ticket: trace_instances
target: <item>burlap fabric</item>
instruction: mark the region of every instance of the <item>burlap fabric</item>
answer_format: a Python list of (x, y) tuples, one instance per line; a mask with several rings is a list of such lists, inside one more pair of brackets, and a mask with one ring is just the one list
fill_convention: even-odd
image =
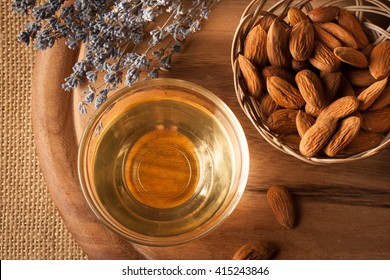
[(31, 48), (26, 48), (15, 40), (25, 21), (10, 11), (11, 0), (0, 0), (0, 89), (1, 93), (0, 102), (1, 108), (0, 115), (1, 122), (0, 126), (1, 144), (1, 208), (0, 212), (1, 217), (0, 224), (1, 231), (0, 254), (0, 259), (86, 259), (85, 255), (65, 227), (57, 210), (51, 199), (39, 168), (39, 164), (35, 151), (31, 115), (31, 80), (33, 69), (35, 51)]

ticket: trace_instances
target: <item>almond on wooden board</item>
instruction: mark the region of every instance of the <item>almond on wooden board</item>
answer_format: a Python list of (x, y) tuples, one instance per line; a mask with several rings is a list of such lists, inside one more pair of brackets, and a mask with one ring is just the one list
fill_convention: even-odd
[(340, 61), (329, 48), (319, 41), (315, 41), (314, 47), (312, 55), (309, 59), (310, 63), (319, 70), (327, 72), (331, 72), (336, 71), (339, 67), (341, 63)]
[(302, 139), (303, 136), (306, 132), (315, 122), (315, 118), (301, 110), (299, 110), (297, 115), (296, 116), (296, 127), (299, 135)]
[(297, 133), (296, 121), (296, 117), (298, 112), (298, 110), (290, 109), (279, 109), (274, 112), (269, 116), (267, 120), (267, 124), (270, 130), (275, 133), (280, 134), (292, 134)]
[(284, 108), (297, 109), (303, 106), (305, 102), (301, 94), (298, 89), (291, 84), (285, 80), (277, 76), (272, 76), (267, 78), (266, 82), (268, 91), (270, 95), (277, 104)]
[(268, 189), (267, 194), (267, 200), (278, 222), (283, 226), (291, 230), (295, 225), (296, 216), (296, 212), (292, 197), (290, 193), (286, 187), (277, 185), (273, 185)]
[(368, 69), (351, 69), (353, 68), (347, 70), (343, 72), (352, 86), (362, 87), (366, 87), (369, 86), (375, 82), (376, 82), (376, 80), (371, 74)]
[(337, 131), (331, 138), (327, 144), (324, 149), (325, 154), (331, 157), (335, 156), (354, 139), (360, 129), (361, 123), (361, 119), (356, 116), (351, 116), (342, 120), (340, 125)]
[(368, 65), (368, 61), (365, 55), (361, 52), (352, 48), (348, 47), (338, 47), (333, 50), (333, 51), (337, 58), (343, 62), (349, 64), (358, 68), (366, 68)]
[(289, 48), (292, 58), (299, 61), (304, 61), (308, 59), (311, 55), (314, 47), (314, 30), (309, 20), (304, 20), (297, 23), (292, 29), (290, 35), (289, 44)]
[(357, 110), (359, 105), (359, 103), (356, 97), (352, 96), (346, 96), (337, 99), (331, 103), (324, 109), (321, 112), (317, 119), (317, 121), (324, 119), (334, 118), (337, 119), (343, 118), (351, 114)]
[(333, 6), (324, 6), (312, 10), (308, 12), (308, 15), (310, 19), (314, 22), (318, 22), (321, 23), (325, 22), (332, 21), (336, 18), (339, 13), (339, 7)]
[(378, 110), (390, 105), (390, 85), (388, 85), (382, 92), (369, 109), (370, 110)]
[(291, 26), (294, 26), (299, 22), (303, 20), (307, 20), (308, 18), (306, 14), (302, 11), (299, 9), (294, 7), (290, 7), (287, 14), (287, 17), (289, 21)]
[(381, 143), (384, 138), (384, 137), (381, 133), (367, 132), (363, 130), (359, 130), (359, 131), (355, 137), (340, 153), (348, 155), (354, 155), (363, 152), (367, 151), (376, 147)]
[(302, 96), (306, 102), (312, 106), (322, 109), (325, 105), (325, 99), (321, 82), (318, 76), (313, 72), (309, 70), (303, 70), (298, 72), (295, 77), (296, 83), (300, 92), (301, 92)]
[(267, 56), (266, 47), (267, 35), (263, 28), (259, 25), (258, 25), (251, 29), (246, 38), (244, 45), (244, 56), (261, 69), (266, 65), (268, 60)]
[(274, 112), (281, 107), (279, 107), (279, 106), (272, 98), (269, 94), (265, 94), (261, 100), (260, 107), (260, 113), (263, 119), (265, 120)]
[(358, 49), (358, 45), (356, 41), (352, 35), (342, 27), (339, 25), (335, 23), (331, 22), (325, 22), (320, 25), (322, 29), (323, 29), (334, 36), (336, 38), (345, 46), (352, 47), (350, 48)]
[(261, 78), (260, 74), (255, 66), (244, 56), (240, 54), (238, 57), (238, 61), (243, 78), (245, 84), (249, 94), (256, 98), (257, 98), (261, 95), (262, 91), (262, 85)]
[(313, 23), (313, 25), (315, 33), (315, 39), (326, 45), (329, 49), (333, 51), (334, 48), (343, 46), (342, 45), (341, 42), (331, 34), (323, 29), (321, 28), (320, 24), (316, 23)]
[(357, 44), (359, 49), (362, 49), (368, 45), (369, 43), (368, 39), (362, 27), (362, 26), (356, 17), (352, 14), (344, 9), (341, 8), (338, 15), (338, 22), (341, 27), (342, 27), (351, 34), (354, 38)]
[(362, 128), (366, 131), (371, 132), (386, 132), (390, 130), (390, 107), (386, 107), (380, 110), (361, 112), (363, 122), (362, 124)]
[(375, 46), (370, 55), (369, 70), (372, 76), (376, 79), (382, 79), (388, 77), (390, 73), (390, 41), (388, 40), (382, 42)]
[(291, 63), (291, 57), (288, 46), (289, 42), (289, 37), (282, 23), (279, 19), (275, 19), (271, 25), (268, 31), (267, 36), (267, 49), (268, 59), (271, 65), (280, 66), (280, 67), (289, 68)]
[(359, 102), (359, 109), (361, 110), (365, 110), (369, 108), (375, 101), (378, 98), (385, 88), (387, 83), (388, 78), (387, 78), (385, 79), (384, 79), (374, 83), (370, 86), (362, 91), (357, 97), (357, 98)]
[(335, 131), (337, 127), (337, 118), (322, 118), (321, 120), (317, 119), (314, 125), (309, 128), (303, 136), (300, 143), (299, 149), (302, 155), (309, 157), (315, 156), (324, 146)]
[(275, 245), (267, 242), (260, 242), (262, 243), (257, 243), (255, 244), (249, 243), (242, 246), (235, 252), (232, 258), (234, 260), (269, 260), (273, 258), (277, 253), (277, 249)]

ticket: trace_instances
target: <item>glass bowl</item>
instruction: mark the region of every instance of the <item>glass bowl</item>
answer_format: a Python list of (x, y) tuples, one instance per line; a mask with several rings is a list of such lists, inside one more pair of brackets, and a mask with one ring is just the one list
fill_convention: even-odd
[(167, 246), (181, 244), (202, 237), (220, 225), (230, 214), (239, 202), (247, 182), (249, 167), (249, 156), (247, 142), (240, 124), (230, 109), (217, 97), (209, 91), (197, 85), (185, 81), (173, 79), (155, 79), (138, 83), (130, 88), (125, 88), (114, 95), (95, 112), (84, 130), (79, 148), (78, 169), (82, 191), (91, 209), (104, 225), (127, 240), (141, 244), (156, 246)]

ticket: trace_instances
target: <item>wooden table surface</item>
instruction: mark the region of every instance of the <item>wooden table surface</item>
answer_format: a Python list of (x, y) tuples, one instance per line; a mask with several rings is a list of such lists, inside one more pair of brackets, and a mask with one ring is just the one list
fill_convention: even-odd
[[(262, 138), (241, 110), (235, 95), (230, 60), (230, 48), (234, 32), (242, 13), (249, 1), (223, 0), (213, 10), (209, 20), (203, 26), (202, 31), (192, 36), (185, 46), (184, 52), (174, 58), (172, 70), (164, 75), (194, 82), (214, 92), (233, 110), (243, 127), (248, 141), (250, 154), (250, 172), (246, 190), (236, 209), (223, 225), (199, 240), (180, 246), (161, 248), (143, 246), (132, 244), (113, 234), (100, 224), (89, 209), (80, 190), (77, 174), (77, 144), (86, 120), (80, 117), (76, 108), (79, 92), (75, 92), (74, 99), (71, 94), (61, 90), (62, 79), (68, 75), (78, 54), (69, 50), (61, 44), (46, 52), (38, 54), (34, 75), (33, 92), (33, 119), (37, 150), (42, 170), (50, 192), (68, 228), (76, 240), (91, 259), (130, 259), (134, 258), (171, 259), (230, 259), (237, 248), (248, 242), (267, 241), (275, 243), (279, 249), (278, 259), (390, 259), (390, 149), (386, 148), (373, 157), (356, 162), (325, 166), (312, 165), (298, 160), (275, 149)], [(292, 193), (299, 211), (298, 226), (292, 230), (284, 229), (275, 219), (266, 201), (266, 191), (273, 184), (285, 185)]]

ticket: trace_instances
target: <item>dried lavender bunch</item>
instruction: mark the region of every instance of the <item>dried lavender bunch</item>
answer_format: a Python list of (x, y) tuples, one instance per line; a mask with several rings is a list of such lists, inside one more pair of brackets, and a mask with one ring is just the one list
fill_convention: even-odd
[[(60, 0), (50, 0), (40, 3), (35, 0), (14, 0), (12, 6), (14, 11), (23, 16), (31, 14), (32, 21), (25, 26), (25, 30), (20, 33), (18, 40), (28, 45), (34, 41), (34, 48), (42, 50), (52, 47), (58, 39), (65, 38), (67, 47), (73, 49), (85, 42), (86, 51), (83, 59), (74, 65), (72, 74), (66, 78), (63, 87), (67, 92), (77, 87), (80, 83), (88, 82), (88, 90), (84, 92), (84, 96), (79, 105), (79, 113), (86, 113), (88, 105), (93, 103), (96, 109), (107, 100), (108, 93), (123, 82), (129, 86), (140, 80), (158, 77), (161, 70), (166, 71), (170, 69), (173, 55), (182, 52), (184, 43), (189, 35), (200, 30), (202, 19), (208, 19), (211, 9), (218, 0), (89, 0), (76, 0), (72, 1)], [(103, 73), (104, 82), (95, 86), (99, 72)], [(157, 20), (163, 24), (158, 25)]]

